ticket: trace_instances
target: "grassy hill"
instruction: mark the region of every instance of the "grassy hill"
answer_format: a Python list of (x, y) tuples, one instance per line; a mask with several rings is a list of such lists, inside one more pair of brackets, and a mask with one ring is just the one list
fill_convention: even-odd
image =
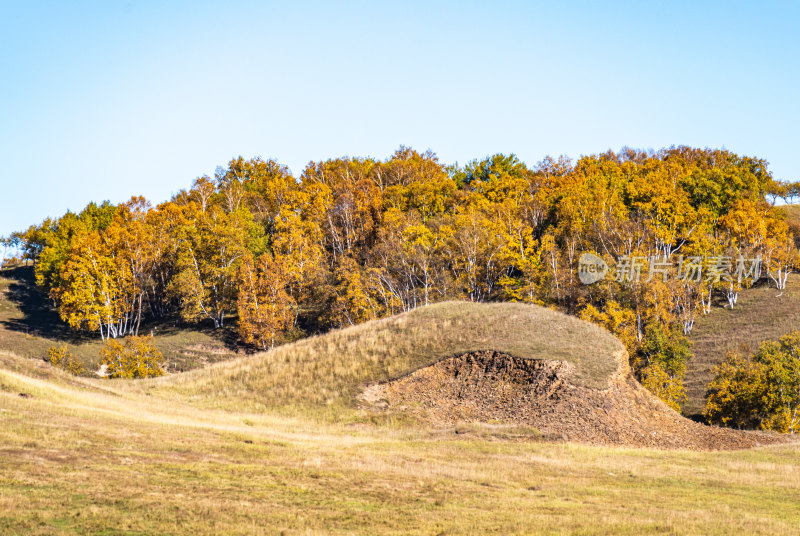
[(786, 215), (786, 221), (791, 225), (800, 225), (800, 204), (790, 204), (781, 206), (778, 208)]
[(509, 303), (480, 304), (457, 302), (445, 302), (279, 347), (272, 351), (218, 364), (184, 374), (146, 382), (155, 389), (192, 397), (214, 407), (240, 409), (244, 406), (253, 409), (299, 408), (303, 411), (324, 408), (339, 409), (352, 406), (357, 392), (366, 383), (392, 379), (449, 356), (488, 349), (506, 352), (521, 358), (565, 360), (576, 366), (575, 381), (588, 387), (604, 388), (617, 366), (612, 355), (625, 350), (620, 342), (602, 328), (545, 308)]
[[(563, 315), (549, 316), (549, 324), (512, 314), (506, 318), (513, 305), (495, 304), (475, 315), (489, 314), (487, 321), (459, 316), (445, 305), (433, 316), (442, 320), (426, 325), (429, 313), (413, 312), (403, 320), (389, 319), (378, 325), (385, 331), (380, 334), (371, 333), (375, 326), (360, 329), (346, 336), (357, 339), (345, 340), (336, 335), (324, 340), (331, 350), (317, 348), (318, 338), (312, 338), (279, 348), (280, 359), (258, 357), (225, 365), (232, 358), (243, 354), (233, 331), (194, 328), (175, 322), (153, 328), (158, 347), (165, 356), (169, 373), (197, 370), (195, 374), (169, 380), (175, 391), (184, 393), (196, 388), (211, 393), (227, 393), (224, 384), (231, 375), (246, 375), (249, 381), (235, 389), (251, 404), (291, 406), (297, 400), (312, 402), (349, 399), (353, 385), (372, 373), (378, 379), (389, 379), (405, 367), (417, 368), (429, 363), (443, 351), (461, 352), (489, 349), (480, 344), (490, 336), (512, 346), (495, 349), (523, 357), (535, 355), (571, 356), (590, 365), (578, 373), (589, 384), (603, 375), (596, 373), (609, 363), (595, 362), (590, 356), (605, 344), (603, 335), (578, 338), (554, 337), (547, 348), (519, 347), (518, 334), (550, 332), (569, 335), (560, 324)], [(776, 290), (762, 286), (744, 291), (734, 311), (715, 306), (710, 315), (699, 317), (691, 337), (694, 358), (688, 363), (686, 381), (689, 399), (683, 408), (686, 414), (698, 414), (703, 410), (706, 387), (713, 376), (713, 369), (729, 350), (752, 351), (764, 340), (778, 338), (786, 332), (800, 328), (800, 275), (790, 275), (787, 289), (781, 297)], [(69, 330), (34, 284), (32, 266), (0, 270), (0, 348), (19, 356), (43, 359), (49, 347), (65, 344), (91, 370), (96, 369), (101, 342), (94, 334), (82, 335)], [(354, 356), (352, 347), (362, 347), (356, 340), (362, 336), (375, 339), (364, 346), (374, 354), (385, 351), (383, 364), (374, 356)], [(363, 359), (361, 369), (348, 378), (339, 377), (335, 371), (348, 366), (350, 359)], [(331, 391), (315, 388), (312, 393), (305, 392), (327, 375), (340, 384), (330, 386)], [(452, 325), (461, 329), (457, 339), (436, 340)], [(789, 221), (800, 221), (800, 204), (783, 207), (789, 214)], [(409, 346), (407, 332), (418, 331), (425, 344)], [(218, 396), (217, 404), (232, 404), (230, 396)], [(340, 362), (319, 360), (320, 352)], [(299, 381), (298, 370), (311, 374)], [(222, 363), (218, 368), (203, 369), (213, 363)], [(305, 361), (314, 354), (313, 368)], [(584, 340), (559, 346), (565, 340)], [(145, 324), (141, 333), (152, 332)]]

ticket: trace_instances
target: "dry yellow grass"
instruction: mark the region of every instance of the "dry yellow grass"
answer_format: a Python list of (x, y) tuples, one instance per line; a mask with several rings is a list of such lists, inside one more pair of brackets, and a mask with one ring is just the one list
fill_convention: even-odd
[(800, 225), (800, 204), (789, 204), (777, 207), (779, 211), (785, 213), (786, 220), (789, 224)]
[(472, 426), (446, 431), (394, 426), (350, 425), (314, 419), (198, 408), (174, 397), (167, 403), (156, 390), (142, 383), (74, 378), (45, 364), (0, 354), (0, 533), (5, 534), (497, 534), (529, 533), (706, 534), (796, 534), (800, 521), (800, 458), (796, 447), (777, 447), (741, 452), (707, 453), (606, 448), (519, 440), (532, 432), (500, 426)]
[(142, 384), (158, 392), (171, 392), (213, 407), (256, 410), (275, 409), (306, 411), (323, 408), (330, 414), (352, 405), (356, 395), (366, 383), (391, 379), (450, 356), (487, 349), (497, 350), (522, 358), (565, 360), (576, 365), (575, 383), (603, 389), (616, 367), (613, 354), (624, 350), (620, 342), (602, 328), (546, 308), (529, 305), (506, 303), (481, 304), (460, 302), (445, 302), (386, 319), (371, 322), (279, 347), (272, 351), (218, 364), (185, 374)]

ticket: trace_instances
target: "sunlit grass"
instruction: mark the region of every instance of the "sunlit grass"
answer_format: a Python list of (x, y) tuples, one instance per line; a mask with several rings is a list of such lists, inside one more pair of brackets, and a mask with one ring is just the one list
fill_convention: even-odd
[(16, 358), (5, 355), (0, 378), (0, 534), (277, 534), (433, 534), (586, 533), (793, 534), (800, 525), (800, 458), (797, 447), (788, 446), (733, 452), (712, 453), (595, 447), (519, 439), (519, 431), (511, 427), (470, 425), (451, 430), (324, 422), (308, 417), (204, 409), (173, 400), (167, 405), (155, 391), (149, 396), (124, 382), (76, 379), (54, 369), (28, 370), (29, 363), (21, 359), (15, 372), (7, 365)]

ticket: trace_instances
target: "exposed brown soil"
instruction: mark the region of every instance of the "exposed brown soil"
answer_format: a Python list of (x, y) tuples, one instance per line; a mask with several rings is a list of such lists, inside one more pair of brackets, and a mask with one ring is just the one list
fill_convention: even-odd
[(566, 361), (522, 359), (494, 351), (483, 351), (447, 358), (392, 381), (368, 386), (361, 395), (362, 402), (375, 411), (404, 413), (428, 422), (437, 427), (446, 427), (465, 422), (502, 423), (531, 426), (548, 437), (595, 444), (702, 450), (739, 449), (790, 441), (788, 437), (772, 433), (740, 431), (702, 425), (681, 416), (647, 391), (633, 378), (624, 353), (616, 355), (618, 370), (609, 380), (607, 388), (601, 389), (578, 385), (571, 380), (576, 368)]

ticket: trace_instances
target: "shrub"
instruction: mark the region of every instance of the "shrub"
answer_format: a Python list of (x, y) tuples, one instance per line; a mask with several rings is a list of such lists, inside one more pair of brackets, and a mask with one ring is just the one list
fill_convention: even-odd
[(658, 364), (671, 378), (683, 379), (686, 369), (686, 363), (691, 357), (688, 340), (678, 330), (669, 330), (658, 324), (651, 324), (646, 328), (639, 354), (647, 365)]
[(164, 359), (162, 353), (153, 345), (153, 336), (129, 336), (124, 339), (124, 345), (114, 339), (108, 339), (100, 351), (101, 365), (106, 365), (108, 377), (113, 378), (143, 378), (161, 376), (165, 373), (162, 368)]
[(75, 358), (65, 345), (58, 347), (49, 347), (48, 352), (47, 361), (51, 364), (75, 375), (81, 375), (85, 370), (83, 364), (76, 358)]

